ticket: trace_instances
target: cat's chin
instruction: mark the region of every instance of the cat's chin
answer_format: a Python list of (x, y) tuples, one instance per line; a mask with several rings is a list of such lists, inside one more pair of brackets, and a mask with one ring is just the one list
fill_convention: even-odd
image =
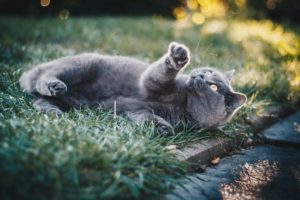
[(238, 109), (236, 109), (234, 110), (226, 111), (226, 113), (227, 113), (225, 118), (221, 121), (220, 121), (218, 126), (224, 126), (225, 125), (231, 120), (235, 113)]

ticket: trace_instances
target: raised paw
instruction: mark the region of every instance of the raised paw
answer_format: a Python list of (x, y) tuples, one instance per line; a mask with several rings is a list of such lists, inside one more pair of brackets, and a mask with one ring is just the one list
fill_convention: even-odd
[(63, 82), (58, 80), (56, 80), (48, 82), (48, 89), (50, 92), (52, 97), (53, 96), (60, 96), (64, 94), (67, 90), (67, 87)]
[(166, 63), (170, 65), (173, 69), (178, 70), (179, 70), (184, 67), (188, 64), (190, 60), (189, 51), (184, 45), (179, 44), (175, 42), (172, 42), (169, 46), (169, 55), (166, 60)]

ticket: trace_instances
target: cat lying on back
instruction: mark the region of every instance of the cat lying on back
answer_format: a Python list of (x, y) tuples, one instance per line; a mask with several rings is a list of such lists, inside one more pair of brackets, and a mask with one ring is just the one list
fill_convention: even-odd
[(92, 108), (99, 106), (105, 109), (112, 109), (115, 101), (117, 112), (124, 114), (132, 120), (138, 123), (143, 123), (147, 121), (153, 121), (159, 133), (174, 134), (173, 126), (180, 125), (197, 128), (209, 128), (224, 124), (230, 120), (233, 115), (246, 101), (246, 95), (234, 92), (230, 85), (230, 81), (233, 75), (233, 71), (222, 73), (215, 69), (206, 67), (194, 69), (189, 75), (178, 75), (178, 72), (188, 65), (190, 60), (189, 50), (183, 45), (173, 42), (169, 46), (168, 52), (155, 62), (150, 64), (126, 57), (101, 55), (89, 53), (66, 57), (39, 65), (24, 73), (20, 79), (20, 85), (25, 91), (34, 97), (33, 107), (42, 112), (61, 114), (71, 108), (87, 107)]

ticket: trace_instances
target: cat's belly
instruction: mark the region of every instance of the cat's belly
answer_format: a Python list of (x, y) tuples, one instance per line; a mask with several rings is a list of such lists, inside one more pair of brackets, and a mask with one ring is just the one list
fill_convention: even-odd
[(66, 72), (59, 77), (67, 86), (67, 91), (62, 99), (72, 107), (77, 107), (83, 105), (93, 105), (107, 100), (108, 99), (113, 99), (119, 97), (139, 97), (139, 80), (142, 74), (147, 68), (148, 64), (138, 60), (126, 57), (112, 56), (98, 56), (92, 55), (93, 61), (90, 57), (90, 62), (78, 64), (77, 66), (73, 67), (71, 73)]
[(109, 99), (114, 99), (120, 97), (132, 97), (136, 98), (140, 97), (139, 82), (140, 74), (143, 73), (141, 69), (139, 73), (135, 72), (124, 71), (106, 72), (101, 74), (95, 79), (85, 83), (84, 84), (80, 83), (76, 85), (73, 85), (68, 88), (68, 92), (65, 94), (68, 102), (72, 102), (71, 105), (76, 107), (84, 105), (89, 105), (94, 106), (95, 104), (103, 102)]
[(113, 101), (118, 98), (121, 97), (126, 97), (139, 98), (140, 96), (139, 88), (137, 84), (126, 83), (126, 82), (122, 84), (113, 82), (109, 83), (104, 83), (102, 82), (101, 84), (97, 83), (94, 84), (78, 90), (78, 88), (69, 91), (60, 99), (62, 100), (71, 107), (79, 108), (80, 107), (94, 107), (107, 101)]

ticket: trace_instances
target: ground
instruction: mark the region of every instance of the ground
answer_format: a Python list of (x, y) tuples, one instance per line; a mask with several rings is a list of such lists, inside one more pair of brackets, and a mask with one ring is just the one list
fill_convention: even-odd
[[(177, 21), (156, 17), (142, 17), (138, 18), (122, 17), (75, 17), (64, 20), (48, 18), (38, 19), (29, 19), (0, 17), (0, 171), (1, 199), (17, 198), (22, 199), (67, 199), (127, 198), (154, 197), (169, 190), (172, 185), (179, 182), (178, 178), (188, 174), (186, 163), (178, 162), (165, 146), (174, 145), (182, 147), (210, 137), (225, 137), (236, 133), (246, 137), (251, 134), (251, 128), (244, 119), (259, 115), (271, 105), (284, 105), (293, 106), (299, 99), (300, 71), (299, 67), (300, 43), (299, 29), (289, 24), (277, 24), (267, 20), (260, 21), (241, 19), (210, 19), (200, 26), (195, 26), (185, 21)], [(131, 56), (151, 62), (160, 57), (166, 50), (170, 41), (177, 41), (185, 44), (191, 49), (192, 62), (187, 71), (194, 66), (213, 66), (222, 70), (237, 69), (233, 84), (234, 89), (247, 94), (248, 102), (227, 126), (211, 131), (194, 132), (182, 129), (175, 137), (155, 137), (151, 125), (140, 127), (121, 117), (99, 110), (75, 110), (59, 117), (38, 113), (32, 107), (29, 96), (22, 92), (18, 84), (18, 80), (22, 72), (34, 65), (60, 57), (83, 52), (95, 52), (107, 54), (119, 54)]]
[(299, 199), (300, 179), (300, 159), (299, 155), (300, 151), (300, 112), (297, 112), (266, 129), (259, 134), (266, 141), (259, 145), (233, 153), (232, 155), (228, 155), (220, 161), (218, 165), (208, 167), (201, 173), (193, 173), (185, 178), (185, 183), (175, 188), (169, 194), (164, 197), (169, 200), (218, 199), (228, 200), (235, 199), (245, 199), (254, 200), (258, 199), (269, 200), (294, 200)]

